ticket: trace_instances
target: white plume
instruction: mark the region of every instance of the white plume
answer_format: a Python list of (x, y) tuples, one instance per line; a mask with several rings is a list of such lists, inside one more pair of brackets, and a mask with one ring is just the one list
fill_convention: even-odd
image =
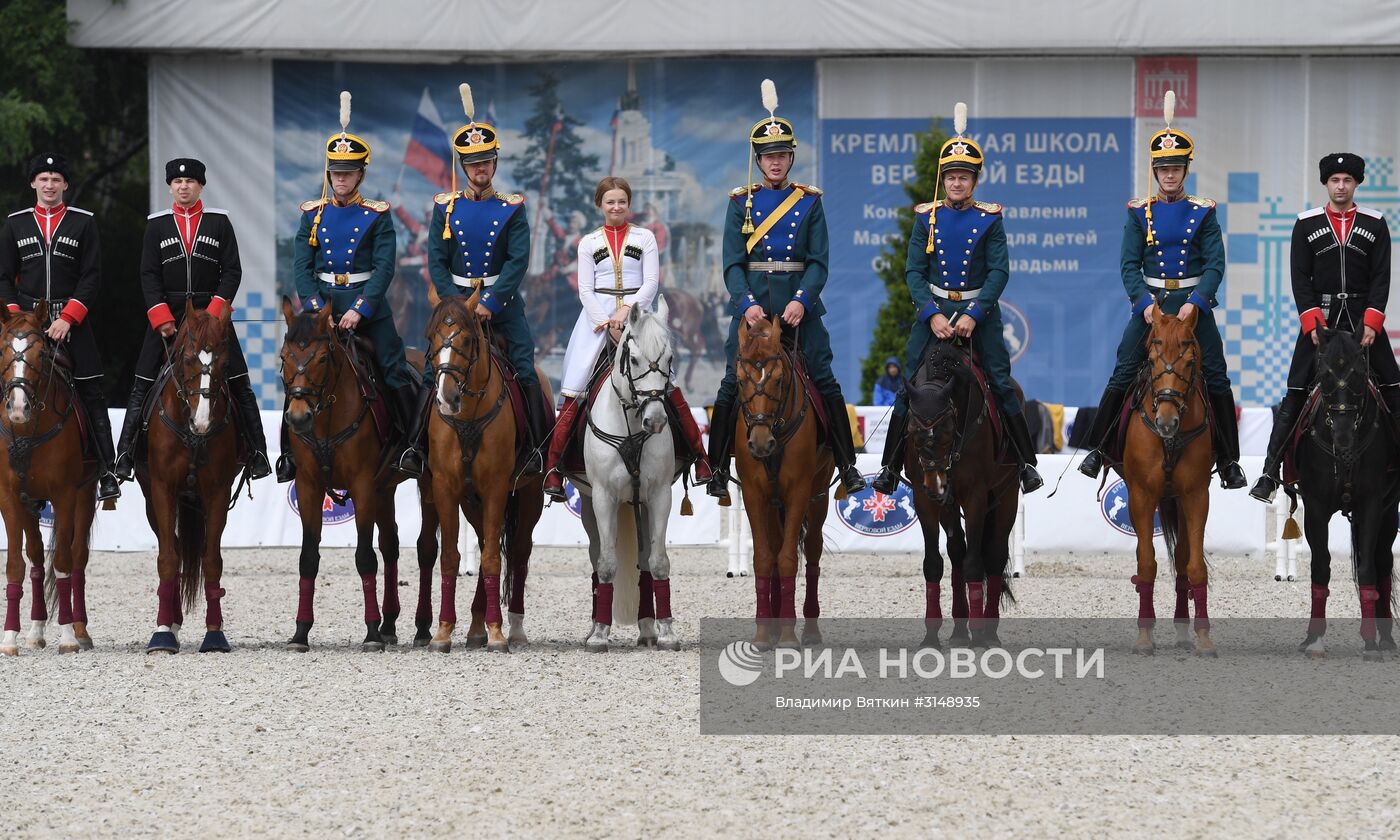
[(771, 117), (778, 107), (778, 98), (775, 83), (770, 79), (764, 79), (761, 84), (761, 90), (763, 106), (765, 110), (769, 111)]
[(459, 86), (459, 91), (463, 108), (465, 115), (469, 121), (474, 121), (474, 101), (470, 85), (462, 82)]
[(1166, 125), (1170, 127), (1174, 116), (1176, 101), (1176, 93), (1172, 90), (1167, 90), (1164, 96), (1164, 103), (1163, 112)]
[(954, 115), (954, 127), (956, 135), (960, 137), (964, 134), (967, 124), (967, 105), (963, 102), (959, 102), (955, 104)]
[(351, 110), (351, 95), (349, 91), (342, 91), (340, 95), (340, 123), (343, 132), (347, 129), (350, 120)]

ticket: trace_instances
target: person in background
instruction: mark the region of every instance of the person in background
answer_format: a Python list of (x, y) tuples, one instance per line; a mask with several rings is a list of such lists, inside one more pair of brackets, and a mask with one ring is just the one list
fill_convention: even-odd
[(902, 369), (897, 357), (889, 357), (886, 362), (884, 373), (876, 382), (873, 388), (873, 405), (878, 406), (893, 406), (900, 391), (905, 387), (906, 381), (902, 373)]

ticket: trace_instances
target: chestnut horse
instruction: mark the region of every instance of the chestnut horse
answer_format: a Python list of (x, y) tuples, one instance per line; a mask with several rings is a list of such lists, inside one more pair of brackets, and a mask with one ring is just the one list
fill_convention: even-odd
[[(544, 508), (543, 475), (520, 477), (517, 466), (523, 441), (517, 439), (517, 419), (502, 371), (495, 362), (488, 335), (475, 313), (481, 292), (479, 284), (470, 298), (455, 295), (439, 301), (430, 293), (434, 308), (427, 330), (429, 356), (435, 379), (435, 404), (429, 418), (428, 433), (432, 491), (442, 529), (442, 599), (438, 627), (428, 648), (448, 653), (457, 621), (455, 589), (461, 559), (458, 542), (459, 507), (475, 531), (481, 548), (480, 568), (467, 637), (468, 646), (485, 645), (488, 651), (507, 652), (510, 644), (524, 645), (524, 590), (534, 528)], [(510, 638), (502, 632), (502, 595), (509, 596)], [(554, 403), (545, 375), (537, 371), (548, 404)]]
[(925, 645), (937, 648), (943, 619), (940, 592), (944, 561), (938, 549), (939, 527), (946, 531), (952, 563), (951, 609), (954, 622), (950, 643), (995, 646), (1002, 599), (1015, 600), (1005, 579), (1019, 498), (1019, 466), (1001, 462), (986, 395), (977, 381), (970, 352), (951, 341), (932, 339), (907, 388), (910, 411), (905, 465), (925, 543)]
[(1130, 518), (1137, 537), (1137, 573), (1132, 579), (1139, 596), (1138, 636), (1133, 651), (1151, 656), (1155, 649), (1152, 633), (1155, 622), (1153, 591), (1158, 568), (1153, 544), (1154, 514), (1159, 515), (1168, 553), (1176, 568), (1176, 609), (1174, 619), (1179, 649), (1192, 648), (1187, 629), (1189, 596), (1195, 605), (1196, 654), (1209, 657), (1218, 655), (1209, 635), (1207, 600), (1207, 569), (1203, 551), (1204, 532), (1209, 509), (1209, 484), (1214, 461), (1199, 346), (1193, 334), (1198, 315), (1194, 310), (1184, 320), (1158, 311), (1147, 338), (1147, 357), (1141, 377), (1144, 383), (1141, 395), (1127, 417), (1121, 473), (1127, 485)]
[(48, 305), (42, 301), (33, 312), (12, 312), (0, 302), (0, 377), (3, 381), (4, 412), (0, 417), (0, 438), (6, 446), (6, 457), (0, 459), (0, 505), (8, 540), (5, 626), (0, 642), (0, 655), (18, 655), (20, 627), (19, 610), (26, 554), (31, 564), (31, 627), (26, 646), (37, 649), (45, 647), (44, 628), (49, 617), (44, 592), (44, 546), (38, 517), (46, 499), (51, 502), (54, 518), (51, 574), (54, 578), (60, 634), (59, 653), (92, 649), (85, 603), (85, 571), (89, 555), (89, 538), (96, 507), (96, 471), (93, 463), (84, 461), (83, 441), (72, 384), (56, 363), (55, 346), (44, 333)]
[(801, 381), (791, 351), (782, 344), (780, 319), (776, 317), (750, 328), (745, 320), (740, 326), (738, 354), (735, 363), (741, 417), (736, 418), (736, 438), (747, 442), (735, 450), (736, 467), (753, 536), (753, 569), (757, 603), (754, 645), (763, 648), (795, 645), (795, 594), (798, 545), (802, 546), (807, 566), (802, 644), (820, 644), (821, 638), (817, 623), (820, 614), (818, 591), (823, 526), (829, 505), (828, 495), (834, 472), (834, 462), (805, 383)]
[[(288, 327), (282, 350), (282, 377), (288, 404), (284, 416), (296, 468), (295, 488), (303, 533), (300, 557), (299, 597), (295, 633), (287, 646), (292, 651), (309, 651), (308, 634), (312, 626), (315, 581), (319, 568), (323, 502), (327, 495), (353, 501), (357, 538), (355, 561), (362, 585), (367, 633), (360, 649), (375, 652), (397, 643), (399, 538), (395, 514), (394, 492), (403, 475), (387, 468), (385, 454), (367, 397), (355, 371), (353, 335), (336, 330), (329, 306), (320, 312), (295, 314), (289, 299), (283, 297), (283, 312)], [(431, 578), (437, 552), (437, 520), (428, 478), (419, 479), (422, 524), (417, 543), (420, 585), (415, 621), (415, 646), (426, 646), (431, 632)], [(377, 602), (377, 562), (373, 542), (376, 525), (385, 568), (385, 587), (382, 611)]]
[(137, 463), (136, 474), (146, 500), (147, 518), (158, 539), (157, 565), (159, 574), (157, 627), (147, 647), (147, 653), (178, 653), (183, 611), (192, 607), (202, 584), (206, 604), (205, 633), (199, 652), (229, 652), (221, 611), (222, 536), (238, 471), (238, 436), (226, 376), (229, 353), (231, 306), (218, 318), (187, 303), (182, 324), (157, 383), (153, 416), (146, 423), (146, 459)]

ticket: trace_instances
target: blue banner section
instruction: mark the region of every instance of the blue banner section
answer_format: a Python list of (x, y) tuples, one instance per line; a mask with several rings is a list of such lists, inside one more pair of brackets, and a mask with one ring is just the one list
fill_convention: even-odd
[[(1111, 371), (1118, 341), (1129, 312), (1118, 263), (1127, 200), (1131, 197), (1133, 120), (1125, 118), (989, 118), (976, 120), (969, 135), (982, 145), (988, 161), (975, 196), (980, 200), (1003, 204), (1011, 263), (1010, 280), (1003, 296), (1005, 335), (1012, 354), (1015, 376), (1029, 399), (1076, 405), (1095, 403)], [(866, 353), (884, 291), (876, 273), (883, 264), (887, 238), (897, 231), (898, 209), (911, 203), (903, 187), (914, 178), (913, 161), (921, 133), (928, 131), (930, 121), (919, 119), (826, 119), (822, 125), (822, 172), (826, 211), (832, 236), (831, 276), (822, 296), (828, 308), (836, 372), (848, 396), (859, 393), (860, 363)]]

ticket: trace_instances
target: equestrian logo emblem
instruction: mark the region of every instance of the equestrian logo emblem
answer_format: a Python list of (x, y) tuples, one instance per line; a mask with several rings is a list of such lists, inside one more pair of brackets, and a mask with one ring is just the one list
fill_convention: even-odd
[(1028, 319), (1023, 312), (1003, 299), (999, 303), (1003, 314), (1002, 321), (1003, 337), (1013, 363), (1018, 362), (1029, 346), (1031, 338), (1031, 331)]
[[(343, 505), (337, 503), (328, 495), (323, 495), (322, 500), (322, 516), (324, 525), (337, 525), (353, 520), (355, 515), (353, 501), (347, 497)], [(288, 486), (288, 503), (294, 514), (300, 516), (295, 481)], [(337, 489), (337, 493), (343, 493), (346, 491)]]
[(40, 526), (44, 528), (53, 529), (55, 522), (54, 511), (51, 502), (46, 501), (38, 517)]
[[(1118, 479), (1109, 486), (1101, 502), (1101, 511), (1107, 523), (1116, 530), (1128, 536), (1137, 536), (1129, 515), (1129, 497), (1127, 485), (1122, 479)], [(1159, 515), (1154, 512), (1154, 536), (1162, 533)]]
[(566, 509), (573, 515), (581, 520), (581, 494), (569, 479), (565, 479), (563, 484), (566, 500)]
[(732, 642), (719, 652), (717, 663), (720, 674), (726, 682), (735, 687), (742, 687), (750, 685), (758, 679), (763, 669), (762, 653), (751, 642), (741, 640)]
[[(874, 491), (867, 483), (867, 488), (840, 501), (834, 502), (839, 519), (850, 529), (862, 535), (882, 537), (895, 535), (911, 528), (918, 519), (912, 501), (912, 495), (908, 487), (901, 484), (892, 496)], [(874, 480), (875, 474), (866, 475), (867, 480)]]

